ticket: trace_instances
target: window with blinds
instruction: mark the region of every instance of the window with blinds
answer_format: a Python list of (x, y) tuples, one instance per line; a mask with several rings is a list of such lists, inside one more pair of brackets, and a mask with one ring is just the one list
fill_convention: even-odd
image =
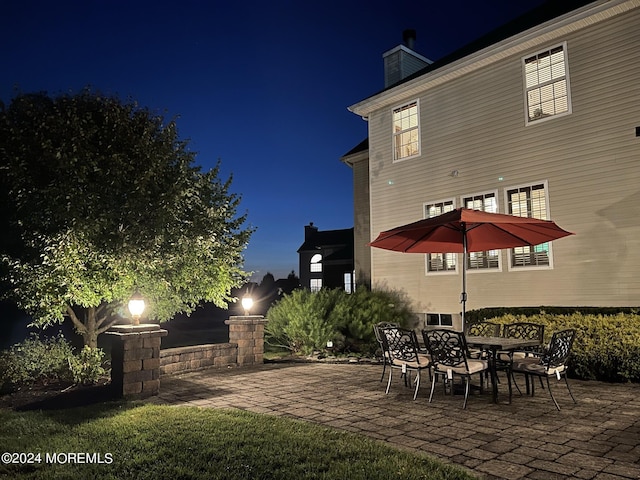
[[(539, 183), (512, 188), (506, 191), (508, 207), (508, 213), (512, 215), (524, 217), (531, 217), (546, 220), (548, 219), (548, 199), (546, 183)], [(510, 255), (511, 261), (511, 267), (550, 267), (550, 243), (544, 243), (539, 245), (513, 248)]]
[[(445, 272), (456, 272), (457, 254), (453, 253), (431, 253), (426, 255), (426, 269), (428, 273)], [(424, 205), (424, 218), (431, 218), (453, 210), (454, 210), (455, 206), (454, 200), (446, 200), (446, 201), (430, 203)]]
[[(490, 251), (472, 252), (467, 253), (467, 270), (498, 269), (499, 267), (500, 250), (488, 250)], [(462, 198), (462, 205), (466, 208), (473, 209), (493, 213), (498, 213), (498, 209), (497, 196), (496, 192), (490, 192), (488, 193), (478, 194)]]
[(570, 93), (566, 52), (566, 43), (524, 58), (523, 62), (525, 81), (527, 116), (527, 124), (547, 118), (571, 112)]

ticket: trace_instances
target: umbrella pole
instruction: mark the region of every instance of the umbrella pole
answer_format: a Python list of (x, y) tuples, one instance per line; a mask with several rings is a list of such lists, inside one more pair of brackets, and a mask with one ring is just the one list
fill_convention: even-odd
[(465, 330), (465, 315), (467, 295), (466, 288), (466, 282), (467, 260), (467, 236), (466, 227), (467, 226), (463, 225), (463, 259), (462, 266), (463, 270), (462, 275), (462, 291), (461, 295), (462, 311), (461, 325), (463, 333)]

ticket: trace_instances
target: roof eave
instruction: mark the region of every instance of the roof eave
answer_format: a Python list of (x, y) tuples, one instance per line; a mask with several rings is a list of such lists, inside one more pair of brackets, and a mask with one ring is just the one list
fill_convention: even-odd
[(373, 111), (398, 103), (409, 97), (417, 95), (426, 90), (516, 54), (526, 52), (566, 35), (566, 34), (604, 20), (629, 10), (640, 7), (640, 0), (601, 0), (586, 5), (530, 28), (496, 43), (437, 68), (426, 67), (424, 74), (418, 74), (397, 85), (384, 90), (348, 107), (348, 110), (366, 120)]

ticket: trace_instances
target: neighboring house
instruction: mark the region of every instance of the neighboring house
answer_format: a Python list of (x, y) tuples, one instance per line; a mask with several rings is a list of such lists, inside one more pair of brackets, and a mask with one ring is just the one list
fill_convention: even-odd
[(305, 227), (305, 241), (298, 250), (299, 260), (300, 283), (302, 287), (308, 288), (312, 291), (319, 291), (322, 287), (333, 288), (343, 288), (350, 293), (355, 289), (355, 282), (353, 248), (354, 242), (354, 228), (335, 230), (320, 231), (311, 223)]
[[(406, 291), (418, 312), (460, 313), (461, 261), (459, 254), (404, 254), (369, 248), (366, 244), (384, 230), (461, 207), (549, 219), (577, 235), (534, 247), (473, 253), (468, 258), (467, 309), (495, 306), (632, 306), (640, 304), (640, 47), (640, 0), (603, 0), (592, 2), (569, 0), (548, 3), (446, 57), (431, 63), (419, 55), (425, 66), (390, 84), (382, 91), (348, 108), (368, 122), (368, 139), (343, 156), (342, 160), (354, 170), (355, 266), (357, 280)], [(394, 52), (405, 57), (411, 55), (410, 44)]]

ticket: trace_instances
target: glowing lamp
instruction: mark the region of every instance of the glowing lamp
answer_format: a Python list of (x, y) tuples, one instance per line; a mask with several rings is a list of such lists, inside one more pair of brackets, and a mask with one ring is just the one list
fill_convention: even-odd
[(132, 317), (132, 321), (133, 325), (139, 325), (139, 320), (145, 308), (145, 302), (140, 293), (136, 291), (129, 301), (128, 306), (129, 311)]
[(248, 316), (252, 307), (254, 303), (252, 298), (250, 296), (246, 295), (242, 297), (241, 303), (246, 315)]

